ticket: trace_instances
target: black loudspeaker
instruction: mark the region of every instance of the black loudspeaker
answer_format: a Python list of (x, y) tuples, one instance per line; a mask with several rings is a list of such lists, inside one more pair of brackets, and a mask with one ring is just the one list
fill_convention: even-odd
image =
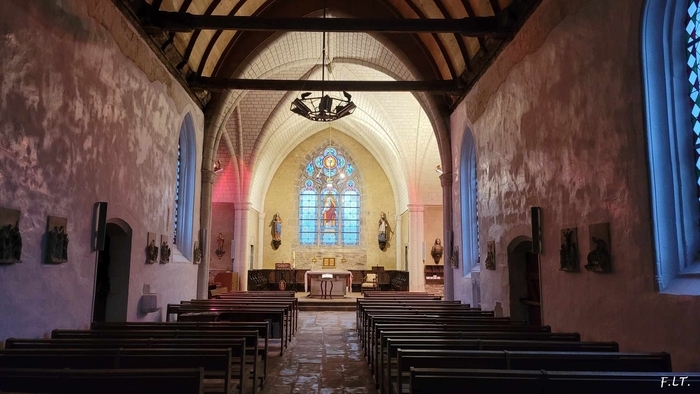
[(542, 209), (539, 207), (531, 207), (531, 214), (532, 236), (532, 254), (542, 254), (543, 247), (542, 246)]
[(105, 243), (106, 228), (107, 206), (108, 206), (107, 202), (97, 202), (95, 205), (94, 235), (94, 243), (93, 245), (94, 251), (103, 251)]

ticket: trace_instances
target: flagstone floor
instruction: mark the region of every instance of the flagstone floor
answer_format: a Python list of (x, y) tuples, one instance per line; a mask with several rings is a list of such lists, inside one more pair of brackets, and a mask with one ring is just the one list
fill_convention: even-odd
[(355, 312), (309, 311), (300, 311), (299, 316), (299, 329), (284, 356), (270, 358), (267, 383), (260, 394), (304, 393), (315, 394), (377, 394), (372, 377), (363, 354), (359, 338), (355, 329)]

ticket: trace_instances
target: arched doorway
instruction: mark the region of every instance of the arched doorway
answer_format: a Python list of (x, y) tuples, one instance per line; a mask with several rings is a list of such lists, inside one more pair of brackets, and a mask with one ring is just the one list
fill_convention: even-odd
[(104, 250), (98, 253), (97, 274), (94, 298), (94, 307), (93, 322), (115, 322), (126, 321), (127, 314), (131, 245), (132, 234), (130, 226), (125, 222), (119, 219), (110, 219), (106, 225)]
[(535, 326), (542, 325), (541, 300), (540, 278), (539, 271), (539, 256), (532, 253), (532, 242), (530, 238), (526, 237), (517, 237), (509, 244), (508, 251), (509, 283), (510, 297), (510, 315), (513, 320), (526, 321), (528, 325)]

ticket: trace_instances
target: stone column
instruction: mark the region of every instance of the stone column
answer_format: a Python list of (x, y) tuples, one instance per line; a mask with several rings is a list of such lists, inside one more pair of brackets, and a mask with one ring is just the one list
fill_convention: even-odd
[(410, 278), (409, 283), (409, 291), (425, 291), (425, 281), (423, 257), (424, 227), (424, 204), (408, 204), (409, 214), (409, 274)]
[(403, 270), (403, 254), (401, 217), (400, 215), (395, 215), (395, 227), (393, 237), (393, 244), (395, 248), (396, 252), (396, 270)]
[[(202, 178), (201, 183), (201, 196), (200, 219), (200, 229), (206, 229), (210, 239), (212, 203), (213, 185), (215, 177), (215, 173), (207, 169), (201, 169)], [(203, 255), (198, 271), (197, 286), (197, 299), (208, 299), (208, 293), (209, 274), (210, 260), (210, 253), (211, 251), (209, 239), (201, 240), (203, 243), (202, 247)]]
[(246, 257), (249, 253), (247, 244), (248, 238), (247, 229), (248, 231), (248, 217), (251, 206), (251, 203), (244, 202), (246, 203), (235, 203), (234, 206), (235, 215), (234, 222), (234, 238), (233, 242), (234, 246), (233, 261), (233, 269), (239, 274), (240, 290), (247, 290), (248, 268)]
[(265, 222), (265, 212), (261, 212), (258, 214), (259, 216), (258, 236), (257, 241), (257, 257), (255, 267), (257, 269), (263, 269), (263, 259), (264, 237), (264, 232), (266, 227)]
[(452, 198), (452, 185), (453, 181), (451, 172), (445, 172), (440, 177), (443, 193), (443, 244), (445, 248), (443, 255), (444, 260), (444, 300), (454, 300), (454, 270), (451, 262), (454, 246), (452, 236), (453, 231)]

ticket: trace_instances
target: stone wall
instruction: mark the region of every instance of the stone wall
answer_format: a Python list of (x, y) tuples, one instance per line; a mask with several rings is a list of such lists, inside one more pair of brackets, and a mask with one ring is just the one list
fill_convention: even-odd
[[(196, 156), (193, 232), (199, 231), (199, 195), (203, 116), (180, 85), (171, 77), (145, 42), (109, 0), (49, 0), (35, 1), (5, 0), (0, 3), (0, 109), (0, 206), (22, 211), (20, 228), (23, 239), (22, 264), (0, 266), (0, 337), (41, 337), (55, 328), (85, 328), (90, 323), (96, 255), (91, 249), (93, 206), (98, 201), (108, 201), (108, 219), (120, 219), (130, 227), (132, 238), (128, 310), (128, 320), (162, 320), (162, 311), (145, 315), (137, 311), (144, 284), (161, 295), (161, 305), (196, 296), (197, 267), (175, 251), (169, 264), (145, 264), (147, 232), (172, 236), (177, 144), (181, 124), (187, 113), (191, 114), (196, 132)], [(43, 251), (48, 215), (68, 218), (68, 262), (55, 265), (43, 264)]]
[[(530, 236), (530, 206), (543, 208), (543, 253), (540, 257), (543, 321), (559, 332), (580, 332), (584, 341), (619, 341), (622, 351), (668, 351), (672, 356), (675, 371), (700, 370), (699, 297), (658, 294), (654, 288), (654, 265), (645, 141), (643, 90), (640, 64), (640, 24), (643, 0), (544, 0), (511, 44), (482, 77), (451, 117), (455, 182), (453, 186), (455, 242), (460, 243), (458, 167), (462, 137), (467, 126), (473, 130), (476, 142), (481, 261), (481, 301), (486, 310), (501, 304), (506, 315), (510, 312), (508, 248), (516, 237)], [(608, 275), (589, 272), (567, 273), (559, 270), (560, 230), (577, 226), (582, 267), (589, 249), (589, 224), (609, 221), (614, 272)], [(455, 290), (460, 299), (470, 302), (470, 279), (455, 271)], [(486, 242), (496, 241), (496, 271), (484, 269)]]

